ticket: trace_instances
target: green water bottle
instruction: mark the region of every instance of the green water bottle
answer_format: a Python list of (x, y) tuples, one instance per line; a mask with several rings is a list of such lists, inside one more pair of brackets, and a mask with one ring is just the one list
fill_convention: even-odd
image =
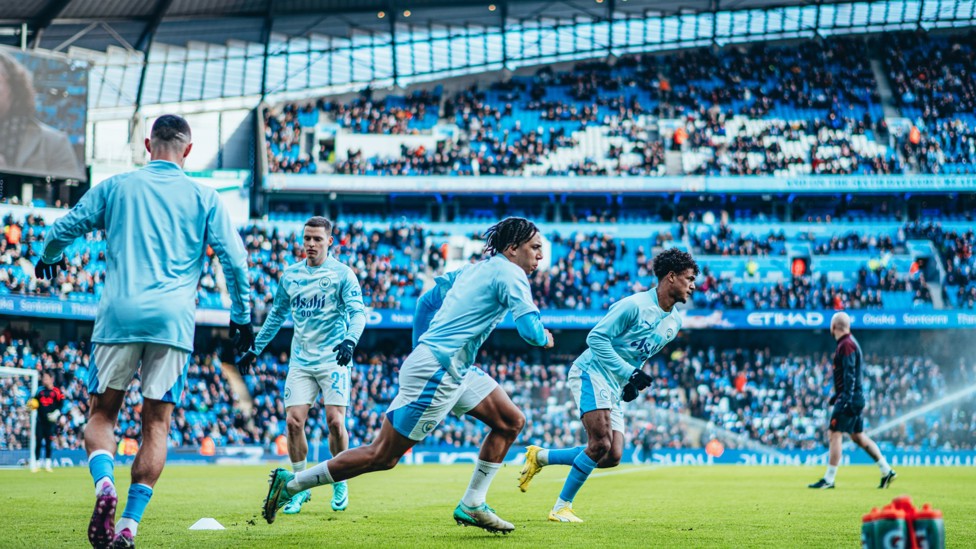
[(914, 531), (919, 549), (944, 549), (945, 545), (945, 533), (942, 512), (936, 509), (931, 508), (930, 504), (924, 504), (922, 508), (916, 512), (914, 520)]
[(875, 542), (873, 546), (874, 549), (910, 549), (908, 526), (905, 512), (890, 505), (883, 508), (879, 513), (874, 523), (875, 527), (874, 532)]
[(862, 522), (861, 537), (862, 549), (875, 549), (876, 545), (876, 526), (877, 516), (880, 511), (876, 508), (872, 508), (870, 512), (862, 516)]

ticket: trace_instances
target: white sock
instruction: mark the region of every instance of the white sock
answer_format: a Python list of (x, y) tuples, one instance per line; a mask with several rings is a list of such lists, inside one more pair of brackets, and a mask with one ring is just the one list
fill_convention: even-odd
[(328, 461), (324, 461), (304, 471), (296, 473), (295, 478), (286, 485), (287, 491), (293, 495), (301, 491), (326, 484), (333, 484), (334, 481), (328, 468)]
[(827, 470), (824, 476), (824, 480), (825, 480), (829, 483), (833, 484), (835, 480), (836, 474), (839, 466), (828, 465)]
[(305, 470), (307, 465), (307, 460), (303, 459), (303, 460), (296, 462), (292, 462), (292, 467), (294, 472), (297, 473)]
[(95, 495), (98, 496), (103, 488), (107, 485), (112, 487), (113, 491), (115, 490), (114, 484), (111, 478), (107, 476), (101, 478), (95, 485)]
[(46, 458), (45, 461), (45, 467), (47, 468), (51, 468), (52, 466), (52, 462), (51, 458)]
[(554, 512), (556, 512), (560, 510), (565, 507), (571, 506), (571, 502), (566, 501), (561, 499), (562, 498), (557, 498), (557, 501), (552, 510)]
[(538, 464), (544, 466), (549, 464), (548, 458), (549, 456), (549, 449), (541, 449), (536, 455), (536, 457)]
[(884, 456), (881, 456), (876, 462), (879, 468), (882, 475), (886, 475), (891, 472), (892, 469)]
[(475, 467), (470, 483), (461, 501), (465, 505), (469, 507), (477, 507), (485, 503), (487, 491), (495, 475), (501, 466), (501, 463), (494, 463), (478, 460)]
[(132, 536), (135, 537), (137, 533), (137, 529), (139, 523), (132, 519), (123, 516), (115, 526), (115, 532), (120, 532), (125, 529), (129, 529)]

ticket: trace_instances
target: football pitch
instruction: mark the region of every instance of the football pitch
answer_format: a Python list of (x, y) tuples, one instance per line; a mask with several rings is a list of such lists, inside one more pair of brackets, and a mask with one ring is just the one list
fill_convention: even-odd
[[(174, 548), (389, 547), (690, 547), (858, 547), (861, 515), (901, 494), (911, 495), (917, 505), (928, 501), (944, 512), (948, 547), (976, 547), (976, 496), (976, 468), (901, 467), (891, 490), (877, 490), (879, 474), (874, 466), (841, 467), (835, 490), (816, 491), (805, 488), (822, 474), (823, 467), (746, 466), (676, 467), (624, 467), (596, 472), (578, 495), (574, 508), (585, 524), (548, 523), (546, 514), (557, 496), (568, 467), (545, 468), (524, 494), (517, 489), (518, 466), (505, 466), (498, 474), (487, 499), (500, 516), (516, 524), (516, 531), (506, 537), (456, 525), (451, 516), (471, 474), (471, 465), (435, 466), (407, 466), (350, 480), (350, 509), (339, 514), (330, 510), (331, 487), (314, 488), (312, 501), (296, 516), (279, 514), (275, 524), (267, 525), (259, 514), (270, 466), (171, 466), (166, 469), (140, 527), (137, 546)], [(22, 470), (0, 471), (0, 492), (5, 526), (0, 547), (87, 547), (86, 529), (93, 501), (93, 489), (86, 468), (77, 467), (33, 474)], [(192, 531), (187, 528), (202, 517), (213, 517), (227, 528), (222, 531)], [(123, 497), (128, 486), (128, 468), (118, 467), (115, 474)]]

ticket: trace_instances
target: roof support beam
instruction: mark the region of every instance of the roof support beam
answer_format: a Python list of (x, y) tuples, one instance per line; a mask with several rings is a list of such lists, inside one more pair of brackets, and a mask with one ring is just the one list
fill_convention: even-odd
[(264, 46), (264, 52), (262, 62), (261, 89), (261, 101), (263, 102), (267, 94), (268, 59), (270, 54), (270, 49), (271, 33), (273, 25), (274, 4), (274, 0), (267, 0), (261, 35), (261, 40)]
[(720, 9), (720, 0), (711, 0), (712, 25), (711, 32), (711, 43), (713, 48), (718, 48), (717, 35), (717, 25), (718, 13)]
[(147, 23), (135, 44), (135, 49), (144, 52), (148, 52), (152, 40), (165, 14), (174, 0), (157, 0), (156, 6)]
[(71, 0), (50, 0), (38, 15), (27, 22), (28, 28), (33, 31), (33, 36), (30, 46), (33, 50), (38, 48), (44, 31), (63, 10), (69, 4)]
[(397, 6), (396, 0), (388, 0), (388, 13), (391, 50), (392, 74), (394, 87), (399, 86), (399, 69), (397, 57), (397, 42), (396, 25), (398, 17)]
[(509, 13), (509, 7), (508, 0), (501, 0), (500, 19), (500, 27), (502, 43), (502, 68), (507, 70), (509, 62), (509, 55), (507, 43), (507, 30), (506, 30)]
[(139, 113), (142, 104), (146, 78), (149, 62), (149, 56), (153, 40), (164, 15), (174, 0), (158, 0), (155, 8), (150, 18), (135, 44), (134, 49), (142, 52), (144, 56), (137, 92), (135, 103), (135, 113)]
[(815, 21), (814, 26), (814, 34), (815, 38), (821, 38), (820, 28), (821, 24), (821, 17), (823, 0), (817, 0), (816, 4), (817, 8)]

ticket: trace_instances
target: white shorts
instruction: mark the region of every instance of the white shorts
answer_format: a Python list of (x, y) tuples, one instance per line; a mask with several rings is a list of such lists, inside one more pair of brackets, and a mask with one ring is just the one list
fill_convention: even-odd
[(97, 344), (93, 345), (89, 366), (88, 394), (101, 394), (108, 388), (125, 392), (137, 371), (141, 374), (141, 392), (144, 398), (177, 404), (181, 401), (186, 382), (190, 352), (163, 344), (141, 343)]
[(385, 414), (395, 430), (403, 436), (415, 441), (422, 441), (450, 412), (459, 417), (474, 408), (498, 386), (496, 381), (479, 369), (472, 368), (460, 382), (453, 378), (434, 356), (426, 345), (419, 345), (405, 360), (399, 371), (399, 391)]
[(620, 402), (620, 395), (613, 391), (605, 378), (599, 374), (583, 371), (575, 363), (570, 370), (567, 382), (576, 402), (581, 417), (588, 412), (596, 410), (610, 410), (611, 425), (612, 431), (624, 432), (625, 424)]
[(321, 392), (324, 405), (345, 407), (349, 406), (350, 384), (350, 372), (348, 367), (341, 367), (312, 370), (300, 368), (290, 368), (286, 376), (284, 396), (285, 407), (314, 404)]
[(462, 394), (453, 408), (452, 413), (459, 418), (474, 408), (479, 404), (491, 393), (498, 387), (498, 383), (489, 375), (479, 368), (472, 366), (465, 375), (462, 381)]

